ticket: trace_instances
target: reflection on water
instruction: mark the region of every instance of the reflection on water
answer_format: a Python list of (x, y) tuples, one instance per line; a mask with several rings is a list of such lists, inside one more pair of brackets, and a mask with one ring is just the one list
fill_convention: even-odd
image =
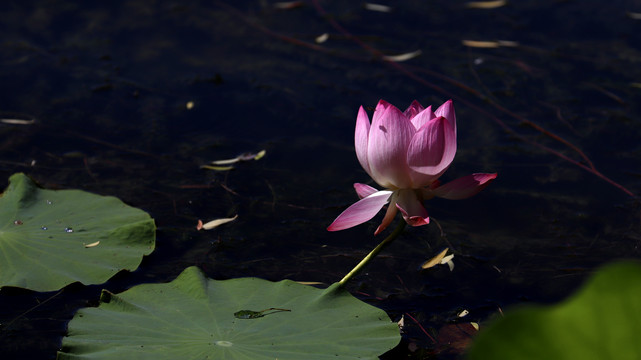
[[(389, 312), (396, 321), (406, 312), (407, 342), (429, 349), (437, 348), (417, 323), (433, 334), (464, 308), (471, 312), (466, 318), (481, 322), (499, 310), (522, 301), (555, 301), (569, 294), (595, 266), (619, 257), (639, 257), (639, 207), (633, 196), (639, 193), (641, 88), (641, 21), (629, 14), (641, 12), (640, 4), (630, 1), (518, 2), (492, 9), (469, 8), (462, 2), (401, 1), (390, 4), (391, 12), (373, 11), (358, 4), (308, 2), (284, 8), (265, 1), (180, 5), (169, 1), (92, 3), (4, 3), (0, 60), (0, 118), (26, 120), (34, 123), (0, 123), (0, 177), (23, 170), (48, 188), (78, 188), (118, 197), (151, 213), (159, 225), (157, 249), (134, 274), (121, 274), (104, 286), (118, 292), (138, 283), (169, 281), (187, 266), (196, 264), (216, 279), (246, 276), (331, 283), (338, 280), (380, 240), (371, 236), (378, 221), (339, 233), (327, 233), (325, 228), (341, 210), (356, 200), (351, 183), (370, 181), (356, 160), (353, 148), (353, 131), (358, 105), (371, 109), (381, 97), (404, 109), (414, 98), (427, 105), (454, 98), (459, 128), (458, 154), (444, 181), (465, 175), (468, 169), (499, 173), (497, 180), (481, 194), (462, 202), (431, 200), (426, 208), (436, 222), (427, 227), (409, 229), (349, 286), (354, 293)], [(95, 305), (100, 287), (71, 286), (59, 294), (36, 294), (16, 289), (0, 290), (1, 347), (19, 358), (53, 358), (67, 321), (82, 306)], [(199, 166), (266, 148), (267, 153), (260, 161), (238, 163), (232, 171), (206, 171)], [(454, 272), (443, 266), (419, 272), (420, 264), (447, 247), (456, 254)], [(207, 232), (195, 230), (197, 220), (233, 217), (238, 220)], [(422, 53), (403, 62), (383, 62), (380, 57), (414, 54)], [(327, 33), (324, 43), (315, 39)]]

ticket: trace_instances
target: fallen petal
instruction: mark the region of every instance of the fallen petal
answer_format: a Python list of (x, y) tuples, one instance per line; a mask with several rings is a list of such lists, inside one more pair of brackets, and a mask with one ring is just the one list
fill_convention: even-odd
[(222, 218), (213, 220), (202, 225), (202, 229), (207, 230), (208, 230), (212, 229), (229, 222), (233, 221), (237, 219), (238, 215), (233, 216), (235, 217), (229, 218)]
[(388, 6), (380, 4), (369, 3), (365, 3), (364, 5), (365, 9), (372, 11), (382, 12), (386, 13), (391, 12), (392, 8)]
[(406, 61), (419, 56), (422, 52), (421, 50), (417, 50), (412, 52), (396, 55), (394, 55), (384, 56), (383, 59), (388, 61), (397, 62), (401, 62)]
[(211, 164), (216, 165), (226, 165), (236, 163), (240, 161), (241, 160), (239, 157), (235, 157), (237, 158), (212, 161)]
[(326, 42), (329, 38), (329, 34), (327, 33), (323, 33), (315, 38), (315, 42), (319, 44), (322, 43)]

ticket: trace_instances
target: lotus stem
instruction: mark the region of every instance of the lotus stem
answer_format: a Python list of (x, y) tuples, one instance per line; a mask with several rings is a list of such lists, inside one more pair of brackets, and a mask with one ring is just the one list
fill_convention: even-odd
[(405, 227), (406, 221), (400, 220), (395, 230), (380, 243), (366, 256), (346, 275), (343, 278), (339, 283), (339, 286), (344, 286), (351, 278), (357, 274), (385, 247), (401, 234)]

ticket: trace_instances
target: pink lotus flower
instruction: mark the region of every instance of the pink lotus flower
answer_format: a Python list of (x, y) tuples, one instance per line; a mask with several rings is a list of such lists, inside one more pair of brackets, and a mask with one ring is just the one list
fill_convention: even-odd
[(422, 202), (436, 196), (448, 199), (462, 199), (475, 195), (496, 178), (497, 174), (477, 173), (463, 177), (441, 185), (438, 179), (447, 169), (453, 160), (457, 149), (456, 139), (457, 133), (454, 107), (450, 99), (433, 112), (430, 106), (424, 109), (415, 99), (404, 113), (384, 100), (380, 100), (375, 110), (371, 125), (367, 114), (361, 105), (357, 118), (355, 133), (355, 147), (358, 160), (367, 173), (381, 186), (387, 190), (378, 190), (365, 184), (357, 183), (353, 185), (361, 200), (353, 204), (340, 214), (328, 228), (329, 231), (343, 230), (365, 222), (374, 217), (386, 204), (390, 203), (385, 215), (375, 234), (380, 233), (390, 224), (399, 210), (406, 222), (414, 227), (429, 224), (429, 218)]

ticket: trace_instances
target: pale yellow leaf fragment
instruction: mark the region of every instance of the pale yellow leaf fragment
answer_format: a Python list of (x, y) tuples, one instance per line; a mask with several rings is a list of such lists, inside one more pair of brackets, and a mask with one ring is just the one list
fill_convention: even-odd
[(315, 38), (315, 42), (319, 44), (322, 43), (326, 42), (329, 38), (329, 34), (328, 33), (324, 33)]
[(96, 246), (100, 244), (100, 241), (98, 241), (88, 244), (84, 244), (84, 247), (87, 248), (91, 248)]
[(438, 264), (441, 264), (441, 262), (449, 249), (445, 248), (444, 250), (434, 257), (422, 264), (422, 269), (427, 269), (432, 267)]
[(205, 169), (219, 171), (227, 171), (235, 168), (232, 166), (215, 166), (205, 165), (201, 165), (200, 168)]
[(412, 52), (396, 55), (384, 56), (383, 59), (388, 61), (397, 62), (401, 62), (406, 61), (419, 56), (422, 53), (421, 50), (417, 50)]
[(466, 7), (468, 8), (485, 9), (492, 9), (496, 8), (501, 7), (507, 4), (507, 1), (503, 0), (498, 0), (494, 1), (474, 1), (466, 3)]
[(478, 331), (480, 328), (479, 324), (475, 322), (470, 322), (470, 326), (471, 325)]
[(202, 224), (202, 229), (207, 230), (209, 230), (217, 227), (226, 223), (228, 223), (237, 219), (238, 215), (233, 216), (235, 217), (229, 218), (222, 218), (213, 220), (206, 223)]
[(297, 283), (304, 285), (324, 285), (326, 284), (322, 282), (312, 281), (297, 281)]
[(266, 150), (262, 150), (260, 151), (254, 156), (254, 160), (258, 160), (265, 156), (266, 152)]

